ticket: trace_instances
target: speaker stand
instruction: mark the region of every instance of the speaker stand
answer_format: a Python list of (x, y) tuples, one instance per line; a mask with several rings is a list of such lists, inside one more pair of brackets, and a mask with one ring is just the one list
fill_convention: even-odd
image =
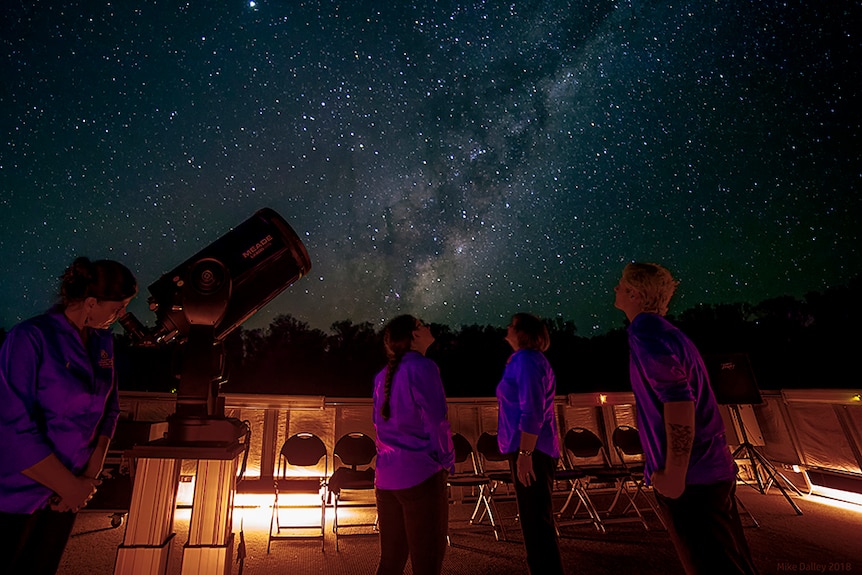
[[(742, 436), (742, 441), (733, 453), (733, 459), (746, 459), (750, 462), (752, 471), (756, 482), (756, 489), (762, 494), (766, 494), (771, 486), (775, 485), (798, 515), (803, 515), (802, 511), (789, 495), (785, 486), (801, 497), (803, 493), (779, 471), (760, 453), (754, 445), (750, 443), (746, 429), (737, 405), (733, 404), (728, 406), (733, 417), (737, 424)], [(766, 476), (766, 480), (762, 477), (761, 472)], [(748, 485), (748, 481), (742, 480)]]

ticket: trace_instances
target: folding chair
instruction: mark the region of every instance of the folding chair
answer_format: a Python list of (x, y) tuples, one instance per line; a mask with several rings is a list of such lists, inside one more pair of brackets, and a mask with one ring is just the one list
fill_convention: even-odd
[[(491, 480), (481, 472), (481, 467), (471, 444), (462, 434), (454, 433), (452, 437), (454, 446), (455, 455), (456, 473), (449, 476), (447, 481), (450, 488), (454, 487), (476, 489), (476, 503), (469, 521), (472, 526), (481, 521), (480, 510), (483, 517), (486, 512), (491, 526), (494, 531), (495, 539), (505, 539), (505, 533), (494, 517), (497, 513), (493, 501), (489, 495)], [(467, 467), (467, 471), (459, 472), (459, 467)], [(451, 546), (451, 540), (447, 534), (447, 540)], [(471, 465), (466, 466), (467, 459)]]
[[(625, 489), (624, 482), (629, 476), (629, 472), (622, 468), (616, 468), (611, 465), (603, 443), (592, 431), (581, 427), (575, 427), (567, 431), (564, 440), (564, 444), (567, 454), (571, 454), (570, 468), (585, 471), (585, 476), (581, 482), (582, 488), (578, 494), (583, 495), (573, 513), (571, 522), (561, 521), (561, 525), (577, 523), (575, 516), (583, 501), (590, 516), (589, 521), (595, 525), (598, 530), (604, 532), (607, 523), (624, 521), (639, 520), (646, 530), (648, 526), (638, 507), (633, 506), (638, 518), (621, 517), (611, 518), (610, 516), (616, 506), (619, 499), (624, 493), (628, 499), (632, 499)], [(600, 492), (594, 485), (610, 485), (614, 486), (604, 491), (614, 490), (614, 499), (605, 512), (597, 512), (597, 508), (593, 502), (590, 492)], [(560, 512), (561, 519), (571, 500), (572, 493)]]
[[(498, 490), (501, 485), (506, 486), (507, 493), (513, 486), (513, 478), (508, 458), (500, 452), (496, 432), (483, 432), (477, 441), (476, 450), (480, 455), (480, 468), (482, 472), (491, 482), (488, 491), (488, 498), (495, 507), (497, 501), (501, 501), (501, 497), (497, 495)], [(506, 540), (505, 533), (502, 527), (502, 523), (499, 520), (502, 540)], [(507, 495), (508, 499), (513, 499), (515, 495)], [(498, 521), (501, 516), (498, 514)]]
[(623, 514), (636, 505), (637, 496), (641, 495), (646, 501), (650, 508), (664, 525), (655, 503), (648, 495), (644, 479), (644, 467), (643, 458), (644, 454), (638, 431), (635, 427), (624, 425), (619, 425), (612, 434), (612, 443), (624, 468), (630, 475), (623, 480), (623, 486), (630, 484), (634, 485), (635, 489), (634, 495), (630, 497), (630, 501)]
[(328, 483), (328, 492), (332, 498), (333, 504), (333, 530), (336, 540), (336, 550), (339, 550), (338, 540), (342, 528), (371, 527), (376, 529), (377, 523), (376, 514), (374, 522), (361, 522), (345, 523), (339, 520), (339, 508), (347, 507), (351, 508), (376, 507), (376, 501), (367, 502), (343, 502), (345, 491), (373, 491), (375, 487), (375, 470), (371, 463), (376, 456), (376, 445), (372, 438), (360, 432), (354, 432), (343, 435), (336, 443), (334, 449), (334, 455), (341, 462), (342, 466), (335, 469)]
[[(594, 506), (585, 488), (588, 475), (585, 470), (578, 468), (572, 468), (568, 462), (568, 457), (560, 457), (562, 467), (557, 469), (554, 478), (556, 482), (568, 482), (570, 486), (566, 500), (561, 509), (557, 514), (562, 520), (562, 514), (568, 507), (573, 497), (578, 496), (578, 503), (572, 514), (572, 519), (565, 522), (557, 521), (558, 525), (572, 525), (578, 523), (592, 523), (600, 531), (605, 531), (598, 511)], [(589, 516), (581, 522), (574, 519), (582, 505)]]
[[(296, 433), (286, 440), (280, 451), (278, 471), (274, 481), (274, 496), (267, 548), (269, 554), (272, 541), (319, 537), (321, 541), (322, 550), (325, 550), (326, 479), (329, 468), (326, 448), (322, 440), (313, 433)], [(279, 511), (280, 503), (280, 496), (297, 495), (315, 495), (319, 497), (320, 518), (319, 523), (312, 524), (307, 522), (282, 524)], [(286, 506), (291, 509), (311, 509), (319, 506), (292, 502)], [(311, 474), (287, 476), (288, 469), (298, 467)], [(300, 530), (299, 534), (284, 536), (280, 532), (289, 530)], [(313, 535), (305, 534), (312, 529), (317, 532)], [(319, 468), (322, 459), (324, 468)]]

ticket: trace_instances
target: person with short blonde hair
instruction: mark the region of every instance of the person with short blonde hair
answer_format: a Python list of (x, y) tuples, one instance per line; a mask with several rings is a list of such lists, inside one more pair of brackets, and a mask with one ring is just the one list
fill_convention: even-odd
[(692, 341), (665, 318), (670, 300), (678, 283), (666, 268), (654, 263), (631, 263), (625, 267), (615, 291), (615, 307), (623, 311), (629, 321), (630, 377), (636, 403), (638, 431), (644, 448), (645, 466), (645, 482), (653, 487), (660, 513), (687, 575), (755, 575), (757, 571), (743, 531), (735, 500), (736, 468), (725, 437), (725, 429), (702, 357)]
[(638, 292), (642, 300), (643, 311), (664, 316), (668, 313), (670, 299), (674, 294), (679, 282), (673, 278), (669, 270), (658, 264), (652, 263), (630, 263), (624, 268), (622, 278), (629, 287)]

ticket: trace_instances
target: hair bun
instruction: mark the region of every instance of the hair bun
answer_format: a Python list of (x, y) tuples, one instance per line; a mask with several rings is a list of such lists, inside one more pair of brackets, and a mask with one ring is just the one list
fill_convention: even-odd
[(64, 301), (72, 301), (82, 299), (86, 297), (88, 289), (94, 278), (94, 274), (93, 265), (89, 258), (81, 256), (75, 259), (70, 266), (66, 269), (61, 277), (61, 295)]
[(69, 269), (72, 270), (73, 274), (89, 281), (93, 279), (94, 275), (93, 270), (93, 265), (89, 258), (81, 256), (75, 259)]
[(77, 257), (65, 271), (61, 278), (60, 294), (62, 303), (67, 306), (70, 302), (81, 301), (88, 297), (119, 302), (132, 297), (137, 293), (137, 282), (131, 271), (121, 263), (111, 260), (103, 259), (92, 261), (86, 257)]

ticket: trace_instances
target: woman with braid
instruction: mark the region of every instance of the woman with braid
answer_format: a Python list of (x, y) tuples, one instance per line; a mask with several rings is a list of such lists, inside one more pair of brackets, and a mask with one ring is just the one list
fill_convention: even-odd
[(445, 554), (448, 519), (447, 477), (454, 469), (454, 452), (447, 412), (447, 404), (438, 366), (423, 355), (434, 340), (428, 326), (410, 315), (402, 315), (391, 320), (384, 330), (384, 344), (389, 364), (375, 377), (373, 419), (376, 431), (377, 459), (375, 480), (381, 552), (377, 575), (402, 574), (409, 554), (414, 575), (440, 575)]

